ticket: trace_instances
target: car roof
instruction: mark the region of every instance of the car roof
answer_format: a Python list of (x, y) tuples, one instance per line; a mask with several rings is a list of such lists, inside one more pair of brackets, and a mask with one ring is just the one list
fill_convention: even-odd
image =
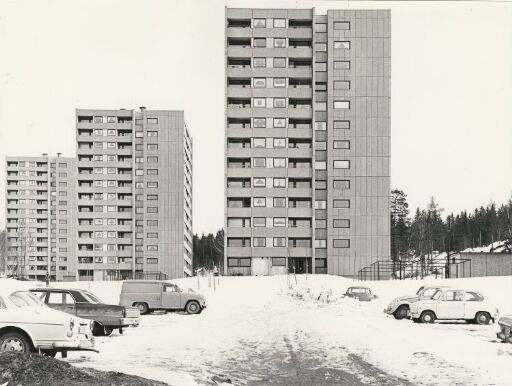
[(352, 286), (347, 289), (370, 289), (369, 287), (359, 286)]
[(36, 287), (34, 288), (29, 289), (29, 291), (42, 291), (51, 292), (49, 291), (56, 292), (76, 291), (81, 292), (79, 291), (91, 292), (89, 291), (84, 289), (70, 288), (64, 288), (44, 287)]

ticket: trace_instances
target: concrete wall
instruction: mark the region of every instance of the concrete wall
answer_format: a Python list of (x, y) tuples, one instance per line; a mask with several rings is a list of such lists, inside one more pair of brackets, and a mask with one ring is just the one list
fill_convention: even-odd
[[(460, 259), (467, 259), (471, 260), (471, 277), (496, 276), (507, 276), (512, 275), (512, 253), (460, 253)], [(465, 272), (463, 277), (469, 277), (469, 273)]]

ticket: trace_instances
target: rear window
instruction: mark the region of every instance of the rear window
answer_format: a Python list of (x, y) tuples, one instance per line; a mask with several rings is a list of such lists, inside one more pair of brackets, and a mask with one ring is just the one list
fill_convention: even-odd
[(38, 307), (45, 306), (36, 296), (29, 292), (23, 291), (18, 291), (11, 294), (10, 298), (15, 305), (19, 307)]

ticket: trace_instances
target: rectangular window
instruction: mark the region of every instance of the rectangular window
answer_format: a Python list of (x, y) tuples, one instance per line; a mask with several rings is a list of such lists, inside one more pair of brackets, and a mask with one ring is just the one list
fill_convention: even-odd
[(349, 90), (350, 88), (350, 81), (334, 81), (334, 89), (339, 90)]
[(344, 21), (335, 21), (334, 24), (334, 30), (350, 30), (350, 22)]
[(266, 198), (264, 197), (255, 197), (253, 200), (253, 206), (256, 207), (265, 207), (266, 205)]
[(334, 140), (333, 143), (333, 149), (350, 149), (350, 141), (348, 140)]
[(266, 165), (266, 159), (262, 157), (257, 157), (253, 158), (253, 167), (263, 167), (263, 169)]
[(147, 118), (147, 123), (150, 124), (158, 124), (158, 118)]
[(286, 26), (286, 19), (275, 19), (274, 18), (273, 23), (274, 28), (285, 28)]
[(286, 187), (286, 179), (284, 178), (274, 178), (273, 181), (273, 187), (284, 188)]
[(273, 59), (273, 67), (276, 68), (285, 68), (286, 66), (286, 58), (278, 57), (277, 57)]
[(147, 264), (158, 264), (158, 258), (147, 258)]
[(346, 70), (350, 69), (350, 61), (334, 61), (334, 69), (341, 70)]
[(350, 220), (346, 219), (334, 219), (333, 222), (333, 227), (336, 228), (350, 228)]
[(286, 46), (286, 39), (282, 38), (274, 38), (274, 47), (277, 48), (285, 48)]
[(253, 19), (253, 28), (266, 28), (266, 19), (262, 18), (257, 18)]
[(350, 167), (350, 161), (348, 160), (335, 160), (334, 159), (333, 164), (334, 169), (349, 169)]
[(147, 225), (150, 226), (158, 226), (158, 220), (147, 220)]
[(315, 65), (315, 71), (319, 72), (323, 72), (327, 71), (327, 63), (323, 62), (316, 62)]
[(154, 232), (148, 232), (147, 234), (147, 238), (158, 238), (158, 233)]
[(253, 58), (253, 67), (266, 67), (266, 58)]
[(253, 98), (253, 107), (260, 108), (262, 108), (266, 107), (266, 98)]
[(286, 139), (284, 138), (274, 138), (273, 141), (273, 147), (276, 148), (285, 148), (286, 146)]
[(350, 180), (334, 180), (333, 183), (333, 188), (336, 189), (345, 190), (350, 188)]
[(158, 144), (147, 144), (147, 150), (158, 150)]
[(326, 200), (316, 200), (315, 203), (315, 209), (326, 209)]
[(147, 200), (158, 200), (158, 195), (154, 194), (148, 194), (147, 196)]
[(147, 245), (147, 251), (158, 251), (158, 245)]
[(350, 208), (350, 200), (348, 199), (337, 199), (333, 200), (333, 208)]
[(142, 176), (143, 174), (143, 170), (141, 169), (136, 169), (135, 171), (135, 175), (138, 176)]
[(253, 78), (253, 87), (256, 88), (265, 88), (266, 86), (266, 78)]
[(334, 121), (333, 124), (333, 128), (336, 129), (350, 129), (350, 121), (344, 120), (340, 120), (342, 121)]
[(286, 166), (286, 158), (274, 158), (273, 161), (273, 167), (276, 168), (285, 168)]
[(266, 179), (264, 178), (259, 178), (255, 177), (253, 180), (253, 186), (256, 187), (266, 187)]
[(147, 182), (147, 187), (150, 188), (158, 188), (158, 182)]
[(253, 227), (266, 227), (266, 218), (264, 217), (254, 217), (253, 220)]
[(274, 128), (285, 128), (286, 126), (286, 118), (274, 118), (273, 123)]
[(154, 156), (148, 156), (147, 158), (147, 162), (152, 163), (157, 163), (158, 161), (158, 157)]
[(262, 48), (266, 47), (266, 38), (253, 38), (253, 47), (257, 47)]
[(334, 41), (334, 48), (337, 49), (343, 49), (347, 50), (350, 49), (350, 41)]
[(147, 134), (148, 137), (158, 137), (158, 132), (156, 131), (148, 131)]
[(350, 248), (350, 240), (348, 239), (334, 239), (333, 242), (333, 247), (336, 248)]
[(265, 128), (266, 126), (266, 119), (264, 118), (253, 118), (253, 127), (256, 128)]
[(273, 239), (273, 246), (276, 247), (286, 247), (286, 238), (284, 237), (276, 237), (274, 238)]
[(326, 161), (315, 161), (315, 170), (326, 170), (327, 166), (327, 165)]
[(319, 142), (315, 142), (315, 150), (326, 150), (327, 146), (326, 147), (327, 143), (324, 141), (317, 141)]
[(286, 265), (286, 258), (284, 257), (273, 257), (272, 260), (272, 266), (281, 266), (285, 267)]
[(253, 148), (265, 148), (266, 146), (266, 142), (265, 138), (254, 138), (253, 141)]
[(350, 109), (350, 101), (347, 101), (335, 100), (333, 105), (334, 109)]
[(277, 208), (278, 207), (286, 207), (286, 198), (282, 197), (274, 197), (273, 202), (273, 207)]
[(282, 88), (286, 87), (286, 78), (273, 78), (273, 84), (274, 88)]
[(158, 175), (158, 169), (147, 169), (147, 175)]
[(315, 102), (315, 110), (320, 111), (326, 111), (327, 109), (327, 103), (325, 102)]
[(264, 237), (254, 237), (253, 240), (253, 247), (265, 247), (266, 245), (266, 238)]
[(315, 130), (324, 131), (326, 130), (326, 122), (318, 121), (316, 121), (315, 124)]
[(324, 239), (316, 239), (314, 244), (315, 248), (326, 248), (327, 246), (327, 241)]
[(158, 207), (147, 207), (147, 213), (158, 213)]
[(316, 43), (315, 46), (315, 51), (318, 52), (325, 52), (327, 51), (327, 47), (326, 43)]
[(282, 217), (274, 217), (273, 220), (273, 226), (276, 227), (285, 227), (286, 225), (286, 218)]
[(286, 99), (284, 98), (274, 98), (273, 103), (273, 107), (276, 108), (286, 108)]

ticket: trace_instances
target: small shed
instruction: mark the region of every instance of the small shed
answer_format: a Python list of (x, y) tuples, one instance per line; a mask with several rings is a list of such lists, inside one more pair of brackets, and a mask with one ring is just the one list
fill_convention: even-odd
[(463, 276), (467, 277), (504, 276), (512, 276), (512, 253), (496, 252), (460, 252), (460, 258), (472, 261), (471, 262), (471, 268), (470, 273)]

